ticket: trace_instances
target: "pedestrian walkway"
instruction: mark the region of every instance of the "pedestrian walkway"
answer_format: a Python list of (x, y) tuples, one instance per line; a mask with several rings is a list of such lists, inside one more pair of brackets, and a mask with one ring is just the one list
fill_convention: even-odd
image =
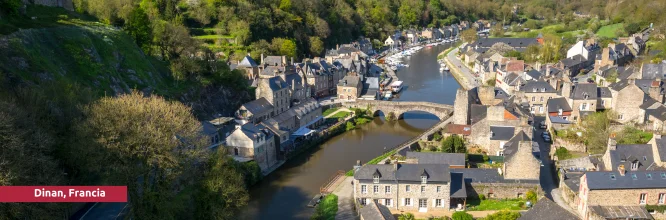
[(461, 60), (456, 57), (456, 55), (458, 52), (459, 48), (455, 48), (448, 53), (445, 57), (445, 61), (450, 68), (451, 72), (461, 85), (464, 88), (468, 90), (479, 86), (479, 83), (477, 79), (473, 74), (473, 72), (462, 63)]
[(353, 185), (350, 183), (353, 181), (353, 177), (346, 177), (344, 181), (337, 187), (333, 193), (338, 196), (338, 210), (335, 219), (338, 220), (354, 220), (359, 218), (354, 210), (353, 195)]

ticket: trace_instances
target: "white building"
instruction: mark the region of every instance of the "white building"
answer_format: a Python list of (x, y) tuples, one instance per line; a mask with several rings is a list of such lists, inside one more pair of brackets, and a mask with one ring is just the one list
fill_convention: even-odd
[(586, 59), (588, 59), (588, 56), (589, 52), (585, 45), (584, 41), (579, 41), (567, 51), (567, 58), (571, 58), (577, 55), (581, 55), (582, 56)]

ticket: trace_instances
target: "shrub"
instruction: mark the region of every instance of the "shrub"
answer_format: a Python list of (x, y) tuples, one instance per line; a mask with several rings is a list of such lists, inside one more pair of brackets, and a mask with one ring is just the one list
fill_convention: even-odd
[(5, 13), (9, 15), (17, 15), (22, 4), (21, 5), (21, 0), (4, 0), (0, 1), (0, 8), (1, 12)]
[(429, 148), (430, 151), (434, 151), (433, 152), (438, 150), (438, 148), (436, 146), (432, 145), (430, 145)]
[(483, 154), (483, 159), (484, 163), (485, 161), (489, 161), (489, 156), (487, 154)]
[(573, 156), (569, 153), (568, 149), (564, 148), (565, 147), (561, 147), (556, 150), (555, 154), (558, 158), (558, 160), (565, 160), (570, 158)]
[(355, 127), (354, 123), (350, 122), (347, 122), (346, 125), (346, 131), (348, 131), (356, 129), (356, 125)]
[(484, 194), (480, 194), (479, 196), (478, 194), (479, 200), (485, 200), (486, 198)]
[(519, 218), (521, 216), (519, 212), (511, 211), (500, 211), (493, 214), (487, 216), (484, 220), (515, 220)]
[(529, 190), (526, 194), (526, 199), (531, 202), (533, 203), (531, 204), (535, 204), (537, 200), (537, 195), (535, 191), (531, 190)]
[(467, 213), (464, 211), (453, 212), (452, 219), (455, 220), (473, 220), (473, 216), (472, 215)]
[(406, 213), (401, 215), (397, 218), (400, 220), (415, 220), (415, 218), (413, 214), (411, 213)]
[(496, 82), (496, 79), (495, 78), (491, 78), (487, 80), (486, 83), (488, 86), (495, 86)]
[(519, 207), (523, 208), (525, 204), (524, 202), (520, 201), (518, 204)]

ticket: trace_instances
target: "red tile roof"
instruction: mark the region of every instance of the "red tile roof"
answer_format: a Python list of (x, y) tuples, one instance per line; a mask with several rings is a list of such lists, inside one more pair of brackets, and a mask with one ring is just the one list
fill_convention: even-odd
[(524, 62), (525, 61), (519, 60), (512, 60), (507, 63), (506, 70), (508, 72), (523, 72), (525, 67)]
[(471, 135), (471, 125), (466, 125), (452, 124), (448, 124), (445, 129), (446, 133), (453, 134), (457, 134), (465, 136)]

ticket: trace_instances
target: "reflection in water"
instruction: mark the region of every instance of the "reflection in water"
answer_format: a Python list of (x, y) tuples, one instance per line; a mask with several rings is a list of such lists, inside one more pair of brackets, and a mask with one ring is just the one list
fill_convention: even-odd
[[(438, 118), (432, 114), (421, 112), (408, 112), (404, 114), (404, 120), (390, 122), (381, 117), (377, 117), (370, 123), (360, 126), (359, 129), (347, 132), (333, 138), (320, 146), (289, 161), (251, 189), (251, 200), (241, 219), (309, 219), (314, 210), (306, 207), (310, 199), (319, 192), (319, 187), (338, 170), (349, 170), (359, 160), (366, 162), (382, 153), (386, 149), (400, 144), (417, 135), (437, 122)], [(437, 54), (447, 48), (447, 46), (438, 46), (431, 49), (425, 49), (414, 55), (410, 61), (410, 67), (400, 71), (398, 76), (410, 87), (401, 94), (400, 100), (437, 102), (452, 105), (455, 98), (455, 90), (459, 87), (454, 78), (439, 74), (439, 67), (435, 59)]]

